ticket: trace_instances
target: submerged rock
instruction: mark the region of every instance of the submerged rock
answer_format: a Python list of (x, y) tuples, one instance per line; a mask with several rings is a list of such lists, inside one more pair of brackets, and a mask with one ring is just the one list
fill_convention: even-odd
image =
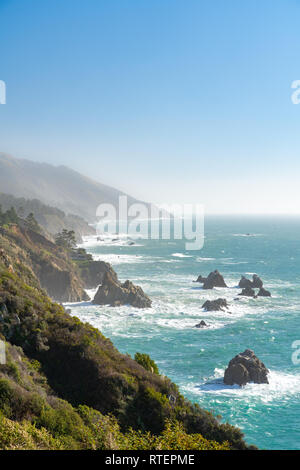
[(267, 376), (269, 371), (268, 370), (260, 359), (256, 356), (252, 350), (246, 349), (244, 352), (237, 355), (230, 361), (224, 375), (224, 383), (228, 385), (232, 385), (237, 384), (241, 386), (245, 385), (250, 382), (253, 382), (258, 384), (269, 383)]
[(196, 328), (203, 328), (208, 327), (208, 326), (204, 320), (201, 320), (200, 323), (196, 324), (195, 327)]
[(138, 308), (146, 308), (151, 307), (151, 300), (143, 291), (141, 287), (134, 285), (131, 281), (127, 280), (126, 282), (122, 283), (108, 271), (104, 273), (102, 284), (98, 289), (93, 301), (94, 304), (116, 306), (128, 304)]
[(218, 270), (214, 270), (216, 271), (211, 272), (205, 280), (203, 285), (203, 289), (211, 289), (215, 287), (227, 287), (223, 277)]
[(270, 291), (267, 290), (262, 287), (261, 287), (257, 295), (257, 296), (270, 297), (271, 297), (271, 295)]
[(227, 308), (228, 308), (228, 304), (226, 300), (227, 299), (220, 298), (219, 299), (213, 300), (208, 300), (201, 306), (207, 311), (221, 311)]
[(206, 278), (201, 275), (199, 275), (196, 281), (193, 282), (195, 282), (204, 283), (206, 280)]
[(252, 287), (246, 287), (248, 288), (244, 288), (241, 293), (237, 294), (240, 296), (244, 296), (251, 297), (255, 298), (256, 297), (256, 293), (255, 293), (254, 289), (250, 288)]

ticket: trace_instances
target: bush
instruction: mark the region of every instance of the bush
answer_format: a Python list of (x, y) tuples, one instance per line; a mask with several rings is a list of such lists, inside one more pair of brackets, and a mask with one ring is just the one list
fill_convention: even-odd
[(187, 434), (182, 424), (176, 421), (166, 420), (165, 428), (161, 435), (155, 436), (148, 432), (144, 433), (140, 431), (135, 431), (132, 429), (126, 434), (122, 446), (123, 450), (229, 450), (230, 448), (228, 442), (224, 442), (221, 444), (215, 441), (206, 440), (201, 434)]
[(151, 359), (149, 355), (142, 353), (137, 352), (134, 357), (134, 360), (139, 364), (145, 368), (147, 370), (155, 374), (159, 375), (159, 370), (155, 362)]

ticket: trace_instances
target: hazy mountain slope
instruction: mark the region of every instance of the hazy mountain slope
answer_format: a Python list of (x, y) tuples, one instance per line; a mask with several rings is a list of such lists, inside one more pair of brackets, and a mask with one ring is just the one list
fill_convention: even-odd
[[(67, 213), (71, 213), (84, 217), (90, 221), (95, 219), (96, 209), (100, 203), (111, 203), (118, 206), (118, 201), (119, 195), (124, 194), (118, 190), (95, 181), (71, 169), (64, 166), (54, 166), (49, 164), (17, 159), (0, 152), (0, 192), (5, 193), (12, 194), (17, 197), (23, 197), (32, 199), (36, 198), (47, 204), (52, 205), (61, 209)], [(128, 197), (129, 203), (135, 202), (135, 199)]]
[(96, 233), (94, 229), (82, 218), (79, 216), (71, 214), (67, 215), (61, 210), (42, 203), (42, 202), (36, 199), (26, 199), (22, 197), (17, 198), (9, 194), (0, 193), (0, 205), (5, 212), (13, 206), (21, 217), (27, 217), (29, 213), (33, 213), (35, 218), (40, 226), (49, 234), (53, 236), (65, 229), (70, 230), (74, 230), (78, 240), (81, 240), (81, 235), (92, 235)]

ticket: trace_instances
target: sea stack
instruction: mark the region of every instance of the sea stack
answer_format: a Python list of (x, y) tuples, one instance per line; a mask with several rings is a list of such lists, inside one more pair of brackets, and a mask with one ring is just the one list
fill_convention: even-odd
[(256, 274), (253, 274), (252, 279), (252, 281), (244, 276), (242, 276), (240, 280), (238, 285), (239, 287), (244, 289), (245, 288), (262, 288), (263, 284), (263, 282), (260, 277)]
[(132, 282), (128, 280), (122, 283), (108, 271), (104, 273), (102, 284), (99, 288), (94, 298), (93, 303), (99, 305), (106, 305), (117, 306), (129, 304), (138, 308), (147, 308), (151, 307), (151, 300), (144, 292), (140, 286), (135, 286)]
[(261, 287), (257, 295), (257, 296), (270, 297), (271, 297), (271, 295), (270, 291), (267, 290), (262, 287)]
[(261, 360), (256, 356), (252, 350), (246, 349), (244, 352), (237, 355), (230, 361), (224, 375), (224, 383), (228, 385), (232, 385), (236, 384), (240, 386), (244, 386), (248, 383), (253, 382), (259, 384), (268, 384), (269, 382), (267, 376), (269, 372)]
[(212, 289), (215, 287), (227, 287), (223, 277), (218, 270), (214, 270), (216, 271), (211, 272), (204, 281), (203, 285), (203, 289)]

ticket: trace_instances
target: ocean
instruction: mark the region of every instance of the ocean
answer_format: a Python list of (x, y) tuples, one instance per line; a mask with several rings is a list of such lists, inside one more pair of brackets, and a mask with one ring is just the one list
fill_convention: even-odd
[[(300, 364), (292, 362), (293, 342), (300, 339), (299, 323), (300, 309), (300, 217), (292, 216), (206, 216), (205, 221), (205, 245), (200, 251), (185, 251), (185, 240), (136, 240), (135, 244), (130, 246), (125, 236), (106, 237), (100, 242), (94, 237), (86, 238), (83, 245), (95, 258), (110, 262), (123, 282), (128, 279), (141, 286), (154, 302), (151, 309), (137, 309), (130, 306), (115, 307), (95, 306), (88, 302), (67, 304), (74, 315), (98, 328), (122, 352), (133, 356), (137, 352), (147, 353), (155, 360), (162, 374), (169, 376), (179, 386), (182, 393), (192, 401), (222, 417), (222, 421), (238, 426), (244, 432), (246, 441), (263, 449), (300, 449)], [(253, 350), (269, 370), (269, 385), (249, 384), (242, 388), (224, 385), (222, 378), (229, 361), (237, 354), (248, 348)], [(261, 297), (256, 299), (236, 296), (242, 290), (237, 287), (241, 274), (250, 277), (255, 272), (263, 279), (265, 288), (271, 291), (272, 298)], [(206, 291), (198, 284), (193, 282), (199, 274), (205, 276), (215, 269), (220, 271), (229, 287)], [(230, 310), (222, 312), (204, 312), (201, 307), (206, 299), (227, 298)], [(193, 327), (203, 319), (210, 327), (201, 329)]]

